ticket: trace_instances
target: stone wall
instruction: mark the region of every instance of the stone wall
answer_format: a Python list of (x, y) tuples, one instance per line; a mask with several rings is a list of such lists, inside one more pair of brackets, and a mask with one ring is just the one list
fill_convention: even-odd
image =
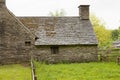
[[(3, 29), (1, 30), (0, 31), (1, 35), (0, 33), (0, 64), (8, 64), (17, 63), (21, 63), (28, 62), (30, 59), (30, 55), (31, 51), (33, 48), (33, 44), (34, 44), (33, 40), (28, 36), (30, 36), (29, 34), (25, 32), (25, 30), (18, 25), (19, 23), (13, 21), (15, 20), (11, 19), (11, 21), (8, 18), (8, 23), (7, 20), (1, 20), (0, 25), (0, 29)], [(30, 45), (27, 45), (26, 42), (30, 42)], [(11, 22), (12, 21), (13, 24), (11, 24)]]
[(32, 50), (34, 46), (34, 38), (33, 36), (27, 28), (14, 16), (11, 12), (7, 10), (6, 6), (2, 3), (0, 3), (0, 64), (6, 64), (17, 63), (21, 63), (28, 62), (30, 59), (30, 55)]
[(66, 62), (68, 63), (79, 62), (89, 62), (96, 61), (98, 60), (97, 53), (97, 46), (59, 46), (59, 53), (55, 54), (51, 54), (51, 51), (50, 46), (40, 46), (36, 48), (36, 52), (35, 52), (36, 54), (34, 55), (35, 59), (41, 62), (54, 63), (63, 62), (67, 63)]

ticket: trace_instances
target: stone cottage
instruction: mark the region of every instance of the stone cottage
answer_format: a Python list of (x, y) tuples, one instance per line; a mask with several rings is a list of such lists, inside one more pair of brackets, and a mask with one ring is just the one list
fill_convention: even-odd
[(16, 17), (13, 13), (8, 10), (5, 4), (5, 0), (0, 0), (0, 64), (18, 63), (29, 62), (31, 57), (31, 56), (35, 59), (39, 61), (51, 63), (66, 62), (84, 62), (97, 61), (97, 40), (94, 33), (91, 23), (89, 19), (89, 5), (82, 5), (78, 7), (79, 9), (79, 16), (73, 17)]

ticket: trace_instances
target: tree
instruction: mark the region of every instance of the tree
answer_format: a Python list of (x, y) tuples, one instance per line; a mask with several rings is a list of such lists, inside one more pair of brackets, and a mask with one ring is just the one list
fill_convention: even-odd
[(120, 41), (120, 26), (118, 29), (112, 30), (111, 35), (112, 40), (114, 41), (119, 39)]
[(66, 14), (65, 10), (63, 9), (59, 10), (54, 11), (56, 12), (49, 12), (49, 14), (47, 15), (52, 16), (58, 17), (61, 16), (65, 16)]
[(118, 39), (119, 37), (119, 30), (115, 29), (116, 30), (112, 30), (111, 35), (112, 40), (114, 41)]
[(118, 28), (118, 35), (119, 33), (118, 38), (119, 40), (120, 38), (120, 25)]
[(111, 31), (106, 29), (104, 23), (101, 22), (100, 19), (98, 19), (95, 15), (91, 15), (90, 17), (93, 27), (94, 30), (97, 38), (98, 40), (98, 46), (101, 48), (106, 48), (110, 46), (111, 42)]

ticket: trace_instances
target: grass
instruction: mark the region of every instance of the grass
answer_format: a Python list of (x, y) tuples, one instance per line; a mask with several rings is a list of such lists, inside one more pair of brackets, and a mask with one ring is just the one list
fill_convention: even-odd
[(35, 62), (36, 72), (38, 80), (120, 80), (120, 66), (113, 62), (107, 63), (99, 63), (101, 62), (97, 63), (98, 62), (94, 63), (83, 63), (67, 64), (52, 64), (48, 65), (46, 64), (42, 64)]
[(0, 66), (0, 80), (31, 80), (31, 71), (29, 67), (25, 67), (21, 65), (15, 64), (17, 65), (8, 65)]

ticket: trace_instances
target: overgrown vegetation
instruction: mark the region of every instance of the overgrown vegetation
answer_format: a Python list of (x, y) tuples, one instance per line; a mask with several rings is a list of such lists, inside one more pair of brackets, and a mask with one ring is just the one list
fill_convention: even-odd
[(29, 67), (25, 67), (20, 65), (3, 65), (5, 66), (0, 66), (0, 80), (31, 80), (31, 71)]
[(96, 63), (98, 62), (94, 63), (81, 63), (77, 64), (79, 63), (71, 64), (53, 64), (45, 65), (47, 64), (42, 64), (35, 62), (36, 72), (38, 80), (119, 80), (120, 78), (120, 66), (115, 63), (112, 62), (108, 63)]
[(119, 55), (120, 57), (120, 49), (116, 48), (112, 49), (104, 50), (99, 50), (98, 54), (99, 56), (99, 60), (101, 61), (112, 62), (116, 62), (118, 57)]
[(105, 25), (102, 21), (101, 23), (101, 20), (94, 15), (91, 15), (90, 17), (94, 30), (95, 33), (98, 40), (98, 45), (100, 49), (106, 49), (110, 47), (111, 45), (112, 40), (111, 35), (111, 30), (107, 30), (105, 27)]

